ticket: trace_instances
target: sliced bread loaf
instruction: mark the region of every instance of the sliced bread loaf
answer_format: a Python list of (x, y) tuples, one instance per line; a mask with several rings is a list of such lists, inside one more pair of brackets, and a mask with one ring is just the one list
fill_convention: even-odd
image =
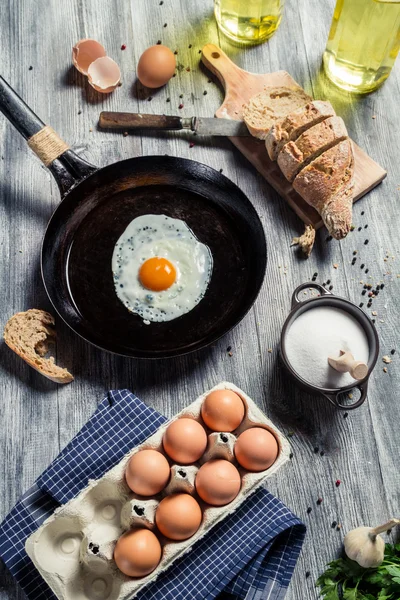
[(282, 172), (288, 181), (293, 181), (299, 171), (315, 158), (330, 148), (348, 137), (347, 130), (342, 118), (335, 116), (327, 119), (308, 129), (297, 138), (296, 141), (291, 141), (284, 145), (278, 156), (277, 162)]
[(293, 188), (312, 206), (316, 209), (321, 216), (330, 234), (337, 239), (343, 239), (351, 229), (352, 218), (354, 160), (351, 140), (346, 139), (323, 153), (300, 171), (293, 182)]
[(287, 142), (297, 138), (307, 129), (329, 117), (335, 116), (335, 112), (331, 104), (325, 101), (313, 101), (292, 112), (276, 123), (272, 126), (265, 139), (266, 147), (271, 160), (276, 160), (280, 151)]
[(252, 97), (248, 103), (243, 108), (243, 118), (251, 134), (260, 139), (264, 140), (273, 124), (296, 109), (310, 101), (311, 99), (301, 87), (282, 87), (266, 87), (264, 91)]
[(6, 343), (12, 350), (32, 367), (49, 379), (57, 383), (70, 383), (74, 378), (67, 370), (56, 365), (53, 357), (45, 358), (49, 348), (49, 344), (55, 341), (56, 335), (54, 327), (54, 318), (48, 313), (44, 311), (36, 309), (31, 309), (27, 311), (18, 313), (11, 317), (6, 324), (4, 332), (4, 339)]

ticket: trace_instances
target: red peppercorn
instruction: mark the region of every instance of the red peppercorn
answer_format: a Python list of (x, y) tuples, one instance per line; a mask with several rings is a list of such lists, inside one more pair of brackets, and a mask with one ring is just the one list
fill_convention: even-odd
[(341, 483), (341, 482), (338, 478), (335, 483), (336, 487), (339, 487)]
[(121, 46), (121, 50), (125, 50), (126, 48), (126, 44), (122, 44)]
[(179, 104), (178, 109), (181, 109), (185, 106), (182, 104), (183, 103)]
[(193, 148), (195, 144), (192, 142), (189, 143), (189, 148)]

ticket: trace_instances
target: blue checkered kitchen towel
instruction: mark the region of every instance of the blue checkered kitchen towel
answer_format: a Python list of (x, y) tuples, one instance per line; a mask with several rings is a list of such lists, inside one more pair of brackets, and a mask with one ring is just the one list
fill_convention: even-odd
[[(178, 560), (162, 575), (137, 595), (138, 600), (210, 600), (219, 597), (234, 600), (280, 600), (284, 597), (303, 543), (306, 528), (281, 502), (263, 489), (259, 489), (243, 503), (239, 509), (220, 523), (207, 535), (197, 542), (193, 550)], [(0, 526), (0, 555), (3, 560), (30, 600), (49, 600), (55, 597), (26, 554), (24, 548), (26, 538), (59, 506), (77, 495), (87, 484), (89, 479), (99, 478), (114, 465), (133, 447), (143, 442), (167, 419), (143, 403), (128, 390), (109, 391), (88, 422), (15, 506)]]

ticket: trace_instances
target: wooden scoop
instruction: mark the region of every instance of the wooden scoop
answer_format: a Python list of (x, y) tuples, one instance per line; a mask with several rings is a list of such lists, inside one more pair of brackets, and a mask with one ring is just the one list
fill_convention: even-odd
[(341, 350), (339, 358), (328, 357), (328, 361), (329, 365), (339, 372), (349, 372), (352, 377), (357, 380), (362, 380), (367, 376), (368, 372), (368, 365), (361, 361), (356, 361), (353, 356), (350, 352)]

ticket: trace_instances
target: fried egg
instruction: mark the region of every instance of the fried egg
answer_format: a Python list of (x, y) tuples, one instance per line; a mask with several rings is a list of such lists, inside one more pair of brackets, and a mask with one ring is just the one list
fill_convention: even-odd
[(209, 248), (198, 240), (184, 221), (163, 215), (148, 214), (135, 218), (128, 226), (118, 240), (115, 246), (112, 259), (112, 269), (116, 294), (127, 309), (143, 318), (145, 322), (160, 322), (173, 320), (191, 311), (205, 295), (212, 273), (212, 256)]

